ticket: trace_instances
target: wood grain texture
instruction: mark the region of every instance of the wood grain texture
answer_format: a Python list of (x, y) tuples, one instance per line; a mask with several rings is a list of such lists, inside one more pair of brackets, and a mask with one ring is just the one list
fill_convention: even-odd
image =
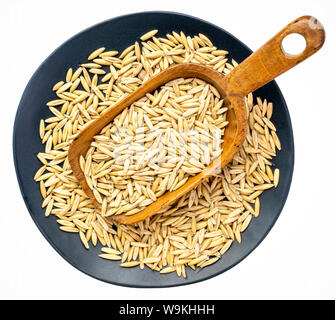
[[(246, 95), (247, 94), (254, 91), (311, 56), (321, 48), (325, 40), (325, 31), (320, 22), (312, 16), (303, 16), (293, 21), (278, 33), (260, 48), (251, 55), (235, 68), (234, 72), (230, 73), (227, 77), (228, 84), (227, 87), (227, 92), (232, 92)], [(296, 55), (292, 55), (285, 53), (282, 46), (282, 42), (285, 37), (293, 33), (297, 33), (301, 35), (305, 38), (306, 44), (304, 51)]]
[[(82, 188), (92, 200), (96, 207), (101, 208), (96, 200), (91, 189), (87, 185), (85, 177), (80, 167), (79, 160), (81, 155), (85, 156), (93, 138), (123, 110), (139, 99), (168, 82), (178, 78), (199, 78), (213, 85), (219, 92), (228, 108), (227, 115), (228, 125), (225, 131), (224, 141), (220, 158), (213, 162), (197, 175), (190, 177), (184, 185), (175, 191), (165, 193), (154, 202), (141, 211), (133, 215), (122, 214), (110, 217), (111, 221), (126, 224), (136, 223), (153, 215), (171, 204), (198, 185), (231, 161), (245, 139), (247, 120), (244, 97), (249, 93), (259, 88), (312, 55), (322, 47), (325, 39), (325, 32), (322, 26), (315, 18), (308, 16), (303, 16), (288, 25), (262, 47), (251, 55), (232, 71), (226, 78), (220, 73), (208, 67), (198, 64), (188, 63), (175, 65), (161, 72), (143, 84), (135, 91), (117, 103), (108, 111), (85, 128), (71, 144), (68, 156), (71, 167)], [(306, 41), (306, 48), (300, 55), (289, 55), (283, 52), (281, 44), (283, 39), (290, 33), (298, 33), (304, 36)]]

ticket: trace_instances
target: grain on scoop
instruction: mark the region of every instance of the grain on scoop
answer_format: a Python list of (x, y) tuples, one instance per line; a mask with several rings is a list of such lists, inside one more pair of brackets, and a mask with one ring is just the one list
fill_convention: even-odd
[[(200, 172), (203, 168), (201, 155), (202, 151), (199, 149), (200, 161), (196, 160), (192, 154), (192, 148), (185, 153), (186, 140), (193, 138), (185, 136), (181, 126), (175, 126), (174, 122), (179, 120), (184, 111), (190, 108), (185, 104), (192, 99), (196, 101), (193, 113), (202, 114), (200, 101), (209, 100), (213, 101), (207, 105), (208, 115), (204, 122), (196, 114), (191, 121), (192, 125), (188, 127), (194, 138), (199, 139), (204, 131), (210, 137), (199, 146), (207, 149), (214, 142), (209, 132), (215, 130), (219, 133), (215, 138), (220, 139), (219, 146), (222, 142), (225, 128), (220, 129), (215, 127), (214, 123), (224, 122), (226, 118), (225, 111), (227, 110), (220, 101), (218, 97), (215, 97), (204, 82), (198, 79), (178, 79), (165, 85), (162, 89), (156, 91), (152, 99), (144, 97), (122, 112), (111, 124), (104, 128), (100, 134), (95, 137), (86, 156), (86, 161), (83, 165), (87, 180), (96, 182), (89, 184), (99, 203), (109, 203), (109, 208), (116, 208), (113, 214), (130, 213), (136, 213), (135, 207), (141, 209), (153, 202), (165, 191), (174, 190), (185, 184), (189, 176)], [(175, 82), (179, 88), (185, 87), (185, 94), (188, 98), (179, 105), (175, 90)], [(158, 182), (158, 178), (164, 179), (167, 187), (152, 189), (152, 181)], [(99, 191), (95, 186), (108, 180), (111, 192), (104, 189)], [(224, 108), (223, 113), (216, 107), (217, 119), (210, 118), (213, 113), (212, 109), (218, 105)], [(168, 150), (171, 156), (167, 154), (163, 159), (157, 148)], [(123, 185), (127, 185), (126, 189), (116, 180), (116, 176), (123, 176)], [(218, 155), (213, 152), (209, 156), (208, 164)], [(176, 166), (172, 165), (171, 169), (166, 168), (166, 162), (172, 163), (176, 162)], [(102, 162), (104, 170), (95, 171), (93, 167), (99, 167)], [(146, 105), (149, 109), (144, 110), (137, 103)], [(132, 192), (138, 188), (140, 181), (142, 185), (139, 192)], [(119, 190), (118, 197), (114, 200), (115, 190)], [(106, 207), (102, 206), (103, 210), (102, 215), (106, 215)], [(161, 122), (159, 114), (163, 115), (165, 122)], [(206, 125), (208, 121), (214, 125), (210, 127)], [(198, 132), (198, 127), (201, 123), (202, 129)], [(194, 95), (188, 94), (191, 89)], [(154, 113), (146, 111), (154, 109)], [(112, 210), (107, 210), (109, 216)], [(198, 86), (202, 90), (195, 90)], [(130, 124), (128, 118), (132, 118)], [(106, 167), (106, 161), (110, 164)], [(194, 125), (196, 120), (198, 126)], [(173, 145), (169, 142), (171, 138)], [(121, 135), (117, 139), (116, 135)], [(201, 141), (192, 141), (196, 143)]]

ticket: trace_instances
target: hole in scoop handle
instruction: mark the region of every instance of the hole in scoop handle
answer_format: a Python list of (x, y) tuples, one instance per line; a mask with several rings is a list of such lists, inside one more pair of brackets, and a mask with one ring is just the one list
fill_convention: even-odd
[[(227, 92), (230, 94), (240, 94), (245, 95), (263, 86), (281, 74), (293, 67), (318, 51), (322, 46), (325, 40), (325, 30), (319, 21), (315, 18), (311, 16), (304, 16), (295, 20), (283, 29), (265, 44), (246, 59), (240, 64), (226, 77), (227, 85)], [(306, 44), (304, 51), (296, 55), (286, 54), (282, 47), (282, 42), (285, 37), (293, 33), (297, 33), (301, 35), (305, 38)]]

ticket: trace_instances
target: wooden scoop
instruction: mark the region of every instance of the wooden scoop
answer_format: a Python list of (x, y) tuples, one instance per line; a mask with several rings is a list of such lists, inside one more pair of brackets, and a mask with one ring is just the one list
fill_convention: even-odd
[[(228, 107), (227, 116), (229, 123), (225, 130), (224, 141), (221, 156), (207, 167), (200, 173), (188, 179), (184, 185), (175, 191), (165, 193), (154, 202), (141, 211), (132, 215), (122, 214), (108, 217), (112, 221), (127, 224), (139, 222), (155, 214), (164, 208), (174, 203), (177, 199), (193, 189), (203, 181), (231, 161), (245, 139), (247, 122), (245, 99), (246, 95), (266, 84), (281, 74), (293, 67), (313, 54), (321, 48), (325, 39), (325, 32), (321, 24), (314, 18), (310, 16), (303, 16), (293, 21), (265, 44), (236, 67), (227, 77), (208, 67), (198, 64), (187, 63), (173, 66), (161, 72), (147, 81), (135, 91), (116, 104), (108, 111), (85, 128), (71, 144), (68, 155), (70, 165), (82, 188), (91, 199), (97, 208), (101, 206), (96, 200), (92, 191), (87, 184), (84, 174), (81, 169), (79, 160), (81, 155), (85, 157), (93, 138), (123, 110), (144, 96), (170, 81), (179, 78), (199, 78), (213, 85), (219, 92), (226, 102)], [(306, 47), (302, 53), (295, 55), (287, 54), (282, 47), (282, 41), (288, 34), (297, 33), (305, 37)]]

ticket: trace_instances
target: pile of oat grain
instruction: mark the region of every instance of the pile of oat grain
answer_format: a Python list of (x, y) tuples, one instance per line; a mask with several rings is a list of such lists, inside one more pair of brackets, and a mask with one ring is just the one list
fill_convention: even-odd
[[(259, 98), (254, 101), (251, 93), (246, 98), (246, 108), (248, 115), (247, 135), (242, 147), (231, 163), (224, 167), (222, 174), (214, 176), (183, 197), (163, 212), (134, 225), (113, 225), (105, 216), (109, 213), (97, 210), (81, 188), (73, 174), (67, 158), (67, 154), (70, 144), (84, 127), (152, 76), (172, 65), (185, 62), (201, 63), (227, 75), (237, 64), (233, 59), (230, 64), (226, 57), (228, 52), (215, 47), (205, 35), (186, 36), (183, 32), (173, 32), (165, 37), (155, 37), (158, 30), (154, 30), (141, 37), (141, 43), (136, 42), (121, 53), (100, 48), (90, 54), (88, 60), (75, 70), (71, 68), (66, 72), (64, 81), (58, 82), (53, 88), (57, 97), (47, 104), (52, 114), (49, 118), (40, 120), (39, 134), (46, 150), (37, 155), (42, 165), (33, 178), (39, 183), (46, 216), (55, 215), (62, 231), (77, 233), (86, 249), (101, 244), (101, 258), (119, 261), (123, 267), (146, 266), (161, 273), (177, 272), (178, 276), (186, 276), (187, 265), (192, 269), (201, 268), (213, 264), (228, 250), (234, 240), (241, 242), (241, 236), (253, 217), (257, 217), (260, 211), (260, 195), (266, 190), (277, 186), (279, 181), (279, 170), (272, 167), (272, 159), (281, 148), (275, 127), (271, 121), (272, 104)], [(182, 126), (190, 126), (195, 115), (220, 129), (223, 136), (226, 119), (225, 113), (215, 89), (197, 79), (178, 79), (134, 104), (132, 116), (136, 113), (137, 122), (148, 127), (158, 125), (148, 117), (172, 117), (176, 130), (171, 130), (166, 142), (179, 141), (177, 136), (171, 137)], [(115, 215), (124, 205), (124, 196), (118, 196), (118, 187), (136, 202), (140, 193), (152, 201), (163, 192), (175, 188), (184, 181), (188, 174), (195, 174), (192, 168), (200, 168), (216, 155), (215, 151), (209, 158), (201, 151), (197, 162), (190, 163), (176, 155), (175, 162), (185, 169), (182, 175), (175, 171), (171, 178), (164, 169), (172, 169), (163, 161), (152, 164), (136, 162), (139, 159), (124, 160), (121, 164), (113, 163), (113, 170), (120, 173), (114, 177), (126, 177), (127, 173), (145, 168), (137, 182), (143, 180), (150, 183), (109, 183), (113, 178), (107, 178), (106, 172), (99, 177), (99, 171), (109, 161), (118, 157), (99, 159), (101, 153), (97, 136), (86, 158), (81, 160), (88, 177), (95, 177), (91, 184), (99, 194), (102, 201), (114, 203)], [(184, 97), (200, 86), (205, 102), (208, 97), (208, 108), (202, 115), (198, 106), (188, 106), (188, 110), (178, 110), (177, 105), (171, 104), (171, 110), (166, 111), (167, 100), (177, 100), (179, 106)], [(126, 112), (117, 117), (118, 122), (111, 124), (99, 137), (106, 136), (117, 146), (119, 137), (113, 137), (113, 126), (126, 126)], [(137, 132), (135, 136), (147, 139), (144, 143), (153, 143), (152, 136)], [(146, 174), (145, 170), (151, 171), (159, 170), (161, 176)], [(165, 111), (152, 113), (152, 106)], [(121, 157), (123, 141), (119, 139)], [(134, 130), (142, 128), (132, 123)], [(132, 121), (127, 110), (128, 124)], [(198, 120), (198, 128), (207, 129), (201, 127), (202, 122)], [(126, 210), (133, 210), (140, 208), (135, 206)]]

